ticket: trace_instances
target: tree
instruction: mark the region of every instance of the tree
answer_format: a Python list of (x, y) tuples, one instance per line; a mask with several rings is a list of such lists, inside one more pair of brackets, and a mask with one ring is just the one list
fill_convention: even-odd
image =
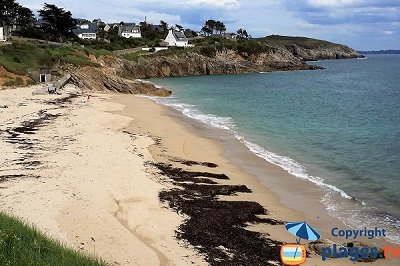
[(164, 22), (166, 21), (161, 20), (160, 22), (160, 26), (162, 29), (163, 33), (167, 33), (168, 31), (168, 23)]
[(205, 24), (202, 29), (202, 32), (206, 34), (205, 35), (217, 34), (221, 34), (226, 31), (226, 27), (224, 23), (220, 21), (211, 20), (207, 20), (205, 23)]
[(206, 26), (204, 26), (201, 30), (202, 33), (203, 31), (204, 35), (208, 36), (212, 34), (212, 30), (210, 29)]
[(182, 28), (184, 27), (178, 24), (176, 24), (175, 27), (178, 31), (183, 31), (184, 28)]
[(208, 32), (212, 32), (209, 34), (214, 34), (216, 26), (216, 21), (214, 20), (207, 20), (205, 24), (205, 27), (208, 28)]
[(246, 30), (245, 30), (241, 28), (240, 27), (237, 31), (238, 38), (241, 39), (249, 39), (250, 36), (249, 35)]
[(32, 29), (34, 18), (32, 11), (28, 8), (24, 7), (17, 3), (13, 0), (0, 0), (0, 26), (5, 27), (7, 35), (11, 34), (11, 30), (12, 26), (17, 26), (17, 32), (20, 34), (24, 32), (28, 29)]
[(184, 33), (187, 38), (191, 38), (199, 36), (198, 35), (196, 32), (190, 29), (185, 29)]
[(19, 26), (21, 30), (26, 30), (24, 29), (32, 28), (34, 20), (34, 16), (31, 10), (28, 8), (20, 6), (18, 9), (17, 13), (16, 22), (17, 26)]
[(17, 15), (20, 5), (13, 0), (0, 0), (0, 25), (5, 26), (9, 26), (14, 24), (16, 20)]
[(220, 34), (221, 34), (226, 31), (226, 27), (223, 22), (219, 21), (218, 20), (215, 24), (215, 30)]
[(62, 42), (64, 39), (72, 36), (72, 30), (77, 26), (77, 20), (73, 19), (70, 11), (66, 11), (62, 8), (57, 7), (56, 5), (50, 4), (45, 3), (44, 8), (38, 11), (40, 16), (46, 23), (42, 25), (42, 28), (45, 33), (48, 34), (50, 38), (59, 40)]

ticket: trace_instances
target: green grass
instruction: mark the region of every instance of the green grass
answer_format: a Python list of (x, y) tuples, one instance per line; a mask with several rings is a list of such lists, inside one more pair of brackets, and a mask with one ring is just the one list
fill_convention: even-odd
[(66, 247), (58, 242), (48, 238), (34, 228), (25, 224), (19, 220), (0, 212), (0, 265), (25, 266), (76, 266), (94, 266), (107, 265), (99, 259), (92, 258)]
[(152, 55), (152, 53), (148, 51), (144, 51), (140, 50), (140, 51), (135, 52), (122, 55), (121, 57), (131, 61), (137, 61), (139, 57), (142, 57)]
[(26, 75), (29, 69), (36, 70), (42, 67), (51, 67), (59, 59), (64, 63), (68, 63), (81, 66), (88, 65), (94, 65), (86, 55), (85, 51), (79, 46), (55, 46), (27, 41), (15, 41), (10, 45), (0, 46), (0, 65), (4, 66), (9, 71), (17, 74)]
[(85, 49), (84, 49), (87, 55), (91, 54), (95, 56), (97, 58), (101, 56), (107, 55), (111, 55), (112, 53), (113, 52), (103, 49), (95, 49), (88, 47), (90, 48), (85, 47)]
[(339, 45), (326, 41), (315, 39), (303, 37), (295, 37), (285, 36), (275, 35), (271, 35), (266, 37), (262, 38), (255, 39), (255, 40), (266, 43), (273, 46), (291, 46), (294, 44), (307, 49), (327, 48), (331, 48), (337, 46)]

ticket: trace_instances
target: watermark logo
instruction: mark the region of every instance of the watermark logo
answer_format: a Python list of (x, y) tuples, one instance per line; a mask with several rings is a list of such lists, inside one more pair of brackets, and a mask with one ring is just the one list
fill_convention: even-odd
[(280, 252), (281, 260), (283, 264), (290, 266), (294, 265), (294, 266), (302, 264), (306, 261), (306, 249), (304, 245), (296, 244), (288, 244), (282, 246)]
[(386, 259), (390, 259), (392, 258), (396, 259), (400, 258), (400, 247), (394, 248), (396, 247), (391, 247), (386, 245), (383, 250), (384, 250), (384, 256)]
[(281, 247), (280, 254), (281, 260), (283, 264), (288, 266), (297, 265), (303, 264), (306, 260), (306, 250), (305, 246), (300, 244), (301, 239), (314, 241), (320, 239), (320, 234), (313, 228), (305, 222), (290, 222), (285, 224), (285, 228), (286, 228), (288, 232), (298, 237), (296, 240), (297, 244), (291, 244), (285, 245)]
[[(341, 245), (336, 243), (332, 245), (322, 244), (320, 253), (322, 261), (329, 259), (347, 258), (354, 262), (375, 260), (380, 259), (400, 259), (400, 247), (394, 247), (387, 245), (382, 248), (372, 247), (361, 244), (361, 242), (357, 241)], [(313, 228), (305, 222), (297, 222), (293, 223), (286, 223), (285, 226), (288, 232), (298, 237), (296, 240), (297, 244), (289, 244), (281, 246), (280, 254), (281, 260), (284, 265), (290, 266), (303, 264), (306, 260), (306, 247), (300, 244), (301, 239), (312, 241), (318, 240), (320, 238), (320, 234)], [(357, 230), (351, 229), (341, 229), (336, 227), (331, 230), (331, 234), (332, 238), (339, 237), (354, 241), (360, 238), (366, 238), (371, 239), (385, 237), (387, 236), (387, 232), (385, 229), (376, 227), (371, 229), (366, 228)]]

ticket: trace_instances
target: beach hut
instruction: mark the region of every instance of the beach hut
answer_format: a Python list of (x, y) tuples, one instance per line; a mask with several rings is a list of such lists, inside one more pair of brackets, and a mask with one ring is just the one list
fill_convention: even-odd
[(51, 70), (45, 69), (41, 68), (43, 69), (40, 69), (39, 74), (39, 82), (42, 83), (46, 83), (51, 82), (52, 78)]

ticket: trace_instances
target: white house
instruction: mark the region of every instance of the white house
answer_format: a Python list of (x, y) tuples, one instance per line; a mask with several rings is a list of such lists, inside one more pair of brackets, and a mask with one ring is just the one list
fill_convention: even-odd
[(140, 26), (134, 23), (132, 24), (123, 24), (119, 26), (119, 36), (126, 38), (142, 38), (140, 27)]
[(4, 33), (4, 28), (2, 27), (0, 27), (0, 41), (4, 41), (2, 42), (6, 41), (6, 39)]
[(81, 25), (79, 25), (75, 30), (74, 28), (73, 33), (79, 37), (81, 39), (91, 40), (95, 40), (97, 37), (97, 33), (98, 27), (97, 23), (86, 23)]
[(190, 47), (188, 43), (188, 39), (186, 37), (183, 32), (177, 31), (171, 29), (168, 34), (165, 40), (166, 43), (168, 43), (168, 46), (183, 47)]

